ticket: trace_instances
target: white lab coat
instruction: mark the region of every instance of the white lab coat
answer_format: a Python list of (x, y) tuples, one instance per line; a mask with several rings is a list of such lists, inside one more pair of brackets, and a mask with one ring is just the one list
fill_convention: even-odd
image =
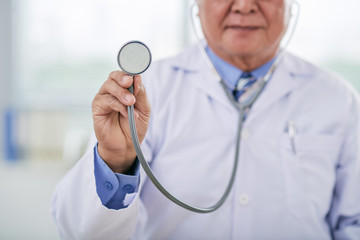
[[(288, 53), (278, 67), (270, 81), (248, 115), (243, 127), (239, 166), (233, 190), (224, 205), (214, 213), (206, 214), (193, 213), (172, 203), (159, 193), (142, 171), (140, 192), (126, 209), (112, 210), (103, 206), (96, 192), (94, 173), (94, 139), (85, 155), (62, 180), (55, 192), (51, 209), (62, 239), (291, 239), (330, 239), (332, 230), (336, 238), (358, 239), (360, 235), (360, 226), (355, 227), (354, 222), (360, 213), (360, 156), (359, 147), (360, 133), (359, 100), (355, 91), (340, 79)], [(197, 47), (192, 46), (179, 56), (154, 63), (143, 77), (152, 107), (151, 123), (142, 148), (145, 155), (159, 179), (176, 196), (193, 204), (206, 207), (217, 201), (225, 189), (233, 166), (238, 118), (238, 112), (230, 103), (218, 81), (208, 68)], [(294, 153), (287, 131), (288, 121), (293, 121), (297, 131), (294, 141), (296, 149)]]

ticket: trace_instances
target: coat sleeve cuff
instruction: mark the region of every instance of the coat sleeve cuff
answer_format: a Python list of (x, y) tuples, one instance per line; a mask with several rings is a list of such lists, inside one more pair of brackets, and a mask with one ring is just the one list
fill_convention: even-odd
[(94, 148), (94, 170), (96, 186), (96, 190), (99, 197), (103, 205), (110, 209), (119, 209), (127, 207), (132, 201), (135, 197), (137, 193), (139, 184), (139, 175), (140, 177), (139, 168), (139, 163), (137, 158), (132, 168), (128, 174), (115, 173), (111, 170), (100, 156), (96, 144)]

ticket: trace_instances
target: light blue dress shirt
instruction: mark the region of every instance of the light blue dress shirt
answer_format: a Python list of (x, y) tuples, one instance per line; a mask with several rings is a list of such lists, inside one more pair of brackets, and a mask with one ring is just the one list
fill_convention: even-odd
[[(234, 89), (236, 85), (238, 80), (243, 72), (243, 71), (236, 67), (230, 64), (219, 57), (208, 47), (207, 46), (206, 51), (212, 63), (222, 78), (226, 83), (230, 91)], [(263, 65), (251, 72), (252, 75), (257, 79), (258, 79), (264, 76), (268, 71), (275, 60), (275, 58), (273, 58), (273, 59), (267, 62)]]
[[(128, 205), (123, 203), (126, 195), (136, 192), (139, 184), (139, 164), (138, 159), (134, 164), (134, 170), (128, 175), (126, 174), (114, 173), (101, 158), (97, 150), (97, 144), (94, 149), (94, 155), (95, 175), (97, 192), (103, 205), (111, 209), (121, 209)], [(243, 71), (221, 59), (207, 46), (206, 50), (209, 57), (222, 78), (226, 83), (230, 92), (234, 89), (238, 80), (243, 72)], [(252, 75), (257, 79), (264, 76), (269, 70), (275, 59), (275, 58), (251, 72)]]
[(96, 182), (96, 186), (97, 192), (100, 198), (103, 205), (111, 209), (119, 209), (123, 208), (127, 206), (123, 201), (125, 198), (126, 194), (130, 194), (136, 192), (138, 187), (139, 179), (139, 164), (137, 159), (134, 164), (134, 169), (127, 174), (114, 173), (108, 166), (100, 156), (96, 145), (94, 151), (94, 169)]

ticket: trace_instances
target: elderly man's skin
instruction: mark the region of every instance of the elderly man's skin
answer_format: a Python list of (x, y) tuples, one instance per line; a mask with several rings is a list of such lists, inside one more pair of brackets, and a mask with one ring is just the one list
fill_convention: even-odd
[(279, 0), (199, 0), (199, 15), (204, 34), (210, 47), (216, 54), (229, 63), (239, 68), (244, 71), (251, 71), (259, 67), (274, 57), (279, 49), (279, 44), (287, 25), (289, 13), (289, 1)]
[[(199, 0), (199, 16), (207, 42), (212, 50), (224, 60), (244, 71), (250, 71), (264, 64), (275, 56), (279, 48), (279, 44), (287, 25), (288, 13), (288, 0)], [(139, 75), (134, 78), (135, 91), (133, 96), (127, 89), (133, 84), (133, 79), (122, 72), (116, 71), (110, 74), (93, 101), (92, 107), (94, 128), (98, 143), (98, 150), (101, 157), (114, 172), (126, 173), (132, 165), (137, 155), (133, 147), (130, 133), (126, 107), (134, 104), (137, 130), (140, 143), (144, 139), (149, 123), (151, 109)]]

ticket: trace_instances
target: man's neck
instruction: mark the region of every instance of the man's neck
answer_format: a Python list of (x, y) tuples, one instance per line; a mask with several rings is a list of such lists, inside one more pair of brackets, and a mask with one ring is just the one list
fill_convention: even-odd
[(248, 55), (242, 55), (226, 54), (225, 50), (224, 52), (218, 51), (219, 52), (214, 51), (214, 53), (225, 61), (238, 68), (245, 72), (250, 72), (258, 68), (268, 62), (275, 57), (278, 52), (279, 48), (275, 49), (271, 50), (273, 51), (263, 52), (258, 54)]

